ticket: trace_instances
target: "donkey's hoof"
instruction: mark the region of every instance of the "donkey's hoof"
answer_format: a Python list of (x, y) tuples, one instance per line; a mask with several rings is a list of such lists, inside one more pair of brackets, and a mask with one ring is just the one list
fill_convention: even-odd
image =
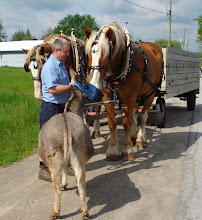
[(90, 215), (89, 215), (88, 211), (84, 212), (82, 210), (82, 218), (85, 219), (89, 219)]
[(92, 139), (95, 139), (100, 138), (100, 132), (98, 131), (93, 131), (92, 135), (91, 136)]
[(106, 160), (111, 161), (117, 161), (121, 159), (121, 155), (107, 155)]
[(127, 161), (134, 161), (135, 160), (134, 156), (134, 153), (122, 153), (122, 160)]
[(59, 213), (54, 212), (54, 211), (53, 209), (50, 216), (51, 220), (56, 219), (58, 219), (59, 215)]

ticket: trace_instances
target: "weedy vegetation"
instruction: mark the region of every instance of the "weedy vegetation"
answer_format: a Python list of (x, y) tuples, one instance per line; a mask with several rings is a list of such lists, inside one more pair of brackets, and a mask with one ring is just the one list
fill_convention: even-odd
[(0, 67), (0, 166), (4, 167), (5, 166), (22, 159), (28, 156), (33, 154), (37, 151), (39, 127), (39, 114), (40, 102), (34, 98), (34, 92), (33, 81), (30, 73), (26, 73), (23, 68), (5, 67)]

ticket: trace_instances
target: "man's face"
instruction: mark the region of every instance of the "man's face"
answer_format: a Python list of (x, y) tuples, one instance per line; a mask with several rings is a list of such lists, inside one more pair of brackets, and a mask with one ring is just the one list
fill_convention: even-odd
[(61, 61), (61, 62), (65, 61), (65, 59), (69, 56), (70, 50), (70, 45), (65, 45), (62, 50), (56, 49), (57, 55), (57, 59)]

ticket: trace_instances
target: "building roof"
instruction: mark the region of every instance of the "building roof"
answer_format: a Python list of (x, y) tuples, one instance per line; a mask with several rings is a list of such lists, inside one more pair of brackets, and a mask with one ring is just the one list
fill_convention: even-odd
[(31, 49), (35, 46), (38, 45), (42, 44), (45, 41), (41, 40), (25, 40), (23, 41), (14, 41), (4, 42), (0, 42), (0, 52), (17, 51), (22, 51), (22, 49), (30, 50)]

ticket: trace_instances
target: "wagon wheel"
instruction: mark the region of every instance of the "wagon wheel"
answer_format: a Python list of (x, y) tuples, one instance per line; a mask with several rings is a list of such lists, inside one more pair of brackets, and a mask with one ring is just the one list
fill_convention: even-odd
[(187, 93), (187, 110), (189, 111), (193, 111), (195, 108), (196, 99), (196, 95), (195, 91), (191, 91)]
[(157, 110), (161, 111), (157, 113), (156, 116), (156, 124), (158, 128), (164, 128), (165, 126), (165, 100), (162, 98), (158, 98), (156, 102), (156, 110)]

